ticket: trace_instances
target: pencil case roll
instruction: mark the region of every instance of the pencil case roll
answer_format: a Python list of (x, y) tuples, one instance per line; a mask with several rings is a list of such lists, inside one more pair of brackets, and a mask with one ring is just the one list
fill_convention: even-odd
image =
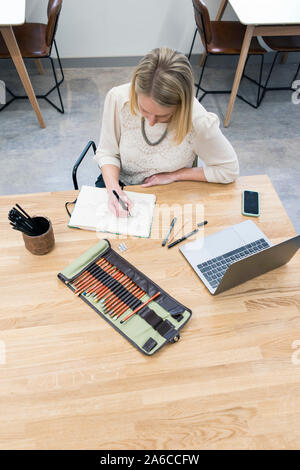
[[(81, 289), (79, 297), (141, 352), (147, 355), (152, 355), (168, 344), (177, 342), (180, 338), (180, 331), (190, 318), (192, 314), (191, 310), (176, 300), (143, 273), (112, 249), (110, 243), (107, 239), (103, 239), (81, 255), (59, 273), (58, 278), (63, 282), (74, 292), (78, 292), (78, 282), (88, 276), (95, 287), (99, 283), (99, 290), (103, 292), (103, 297), (114, 297), (119, 308), (116, 315), (114, 308), (106, 307), (106, 303), (102, 301), (101, 294), (97, 295), (92, 289)], [(107, 266), (113, 266), (114, 272), (120, 272), (138, 294), (138, 298), (111, 274), (101, 271), (101, 263), (106, 263)], [(158, 293), (160, 293), (155, 299), (143, 306), (150, 299)], [(95, 270), (102, 273), (100, 277), (94, 274)], [(127, 319), (125, 319), (138, 308), (140, 309)]]

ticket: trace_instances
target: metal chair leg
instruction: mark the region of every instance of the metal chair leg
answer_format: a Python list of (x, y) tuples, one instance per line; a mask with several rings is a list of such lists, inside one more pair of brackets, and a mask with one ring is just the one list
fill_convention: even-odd
[(199, 81), (198, 82), (196, 94), (196, 98), (198, 98), (199, 89), (201, 89), (203, 92), (203, 94), (199, 100), (200, 103), (202, 99), (203, 99), (206, 94), (206, 91), (201, 88), (201, 84), (204, 72), (205, 67), (207, 62), (208, 54), (205, 57), (204, 61), (200, 75)]
[[(232, 89), (228, 90), (207, 90), (202, 87), (201, 86), (202, 81), (207, 60), (209, 54), (208, 53), (205, 57), (204, 63), (202, 69), (199, 80), (198, 84), (195, 84), (197, 87), (196, 95), (195, 95), (199, 102), (201, 102), (204, 97), (208, 94), (230, 94)], [(251, 106), (255, 108), (257, 107), (257, 105), (252, 103), (240, 95), (237, 95), (238, 97)], [(199, 89), (200, 90), (204, 93), (202, 95), (199, 99), (198, 97)], [(261, 84), (257, 83), (258, 87)], [(261, 70), (260, 72), (260, 78), (261, 76)]]
[(263, 87), (261, 83), (262, 81), (262, 74), (264, 62), (264, 56), (262, 53), (261, 58), (261, 65), (259, 75), (259, 81), (257, 94), (257, 98), (256, 107), (258, 108), (261, 103), (263, 96), (260, 99), (260, 93), (262, 87), (263, 89), (262, 96), (264, 91), (264, 85)]
[[(271, 87), (267, 88), (267, 86), (277, 58), (280, 52), (278, 51), (277, 51), (274, 58), (272, 65), (270, 69), (266, 83), (264, 87), (264, 90), (263, 95), (264, 95), (266, 91), (272, 91), (289, 90), (293, 90), (293, 83), (297, 78), (300, 68), (300, 62), (297, 68), (296, 72), (289, 86), (284, 87)], [(264, 96), (262, 96), (261, 101), (263, 97)]]
[(193, 49), (196, 36), (197, 32), (197, 27), (196, 30), (195, 30), (191, 46), (188, 57), (189, 61), (190, 60), (191, 54)]
[(56, 52), (57, 57), (59, 64), (62, 77), (61, 82), (60, 80), (60, 85), (64, 80), (64, 74), (60, 58), (58, 51), (57, 45), (55, 39), (54, 40), (54, 44)]
[(264, 97), (267, 90), (267, 86), (271, 76), (276, 60), (278, 56), (279, 52), (276, 52), (275, 56), (274, 57), (273, 61), (269, 70), (269, 72), (266, 81), (264, 85), (264, 89), (261, 97), (260, 102), (262, 101)]
[[(64, 75), (62, 66), (56, 43), (54, 39), (54, 44), (58, 61), (61, 75), (61, 77), (60, 81), (58, 81), (54, 63), (52, 57), (48, 57), (51, 63), (53, 75), (55, 80), (55, 85), (48, 91), (46, 95), (42, 96), (44, 99), (56, 109), (63, 114), (64, 112), (64, 108), (62, 99), (60, 91), (60, 85), (63, 83), (64, 79)], [(53, 103), (48, 97), (48, 95), (55, 89), (57, 89), (59, 99), (60, 103), (60, 108)]]
[[(60, 91), (60, 86), (64, 80), (64, 75), (62, 66), (58, 52), (58, 51), (55, 39), (54, 44), (56, 51), (58, 61), (61, 74), (61, 78), (58, 82), (58, 80), (53, 59), (49, 56), (43, 58), (47, 58), (50, 60), (53, 74), (55, 82), (55, 84), (46, 94), (42, 95), (36, 95), (37, 99), (43, 98), (50, 104), (58, 111), (63, 114), (64, 112), (64, 108), (62, 99)], [(16, 99), (28, 99), (28, 95), (16, 95), (12, 92), (6, 87), (6, 90), (11, 94), (12, 98), (0, 108), (0, 112), (1, 111)], [(56, 89), (57, 89), (59, 99), (60, 103), (60, 108), (47, 97)]]
[[(51, 64), (54, 77), (55, 81), (55, 85), (47, 94), (43, 96), (44, 99), (56, 109), (63, 114), (64, 112), (64, 108), (60, 91), (60, 84), (61, 84), (63, 80), (62, 80), (59, 82), (58, 82), (55, 68), (53, 59), (50, 57), (49, 57)], [(53, 103), (48, 97), (48, 95), (56, 88), (57, 90), (59, 99), (61, 107), (62, 108), (60, 108)]]
[[(259, 77), (257, 82), (257, 80), (250, 77), (245, 73), (246, 71), (246, 67), (248, 60), (250, 56), (247, 57), (247, 59), (243, 72), (242, 78), (245, 78), (255, 84), (258, 88), (257, 95), (256, 104), (253, 104), (243, 97), (238, 95), (238, 97), (248, 104), (256, 109), (258, 108), (261, 103), (262, 100), (264, 95), (264, 90), (265, 86), (262, 83), (262, 75), (264, 64), (264, 54), (259, 54), (261, 57), (261, 63), (259, 71)], [(263, 90), (262, 95), (260, 95), (261, 91), (262, 88)]]
[(90, 147), (92, 146), (95, 155), (96, 151), (96, 145), (94, 141), (89, 141), (88, 143), (82, 152), (80, 156), (73, 167), (72, 174), (73, 183), (75, 191), (76, 190), (78, 190), (77, 174), (77, 170), (80, 164), (87, 153)]

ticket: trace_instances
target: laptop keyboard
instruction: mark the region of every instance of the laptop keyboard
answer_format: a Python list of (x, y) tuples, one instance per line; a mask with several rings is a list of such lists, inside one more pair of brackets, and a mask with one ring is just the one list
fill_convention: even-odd
[(251, 243), (250, 243), (232, 251), (226, 253), (213, 259), (209, 260), (198, 265), (197, 266), (206, 279), (208, 281), (212, 288), (216, 288), (220, 282), (223, 276), (227, 269), (232, 263), (252, 255), (271, 246), (263, 238)]

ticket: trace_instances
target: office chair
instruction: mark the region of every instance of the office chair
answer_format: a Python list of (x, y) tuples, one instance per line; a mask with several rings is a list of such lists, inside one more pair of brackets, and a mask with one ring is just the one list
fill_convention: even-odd
[(83, 150), (75, 164), (74, 164), (72, 172), (72, 177), (73, 181), (74, 189), (77, 190), (79, 189), (77, 179), (77, 172), (78, 168), (88, 151), (89, 151), (90, 147), (94, 148), (93, 149), (94, 155), (96, 152), (96, 145), (94, 141), (89, 141), (88, 143)]
[(284, 87), (267, 87), (277, 58), (280, 52), (300, 52), (300, 36), (267, 36), (263, 38), (264, 42), (273, 50), (276, 51), (274, 58), (269, 71), (263, 91), (262, 98), (264, 97), (266, 91), (277, 90), (292, 90), (292, 83), (296, 80), (299, 73), (300, 67), (300, 61), (295, 74), (289, 86)]
[[(206, 90), (201, 85), (207, 60), (209, 56), (224, 56), (228, 55), (232, 56), (240, 54), (246, 29), (246, 27), (237, 21), (211, 21), (207, 6), (203, 0), (192, 0), (193, 4), (195, 19), (197, 27), (194, 34), (188, 58), (190, 59), (194, 44), (197, 32), (199, 33), (203, 45), (205, 49), (206, 54), (198, 83), (194, 85), (197, 87), (196, 94), (197, 99), (200, 89), (203, 93), (199, 99), (200, 103), (206, 94), (216, 94), (231, 93), (231, 90)], [(253, 38), (249, 47), (248, 58), (253, 55), (261, 57), (261, 62), (258, 82), (243, 74), (244, 77), (247, 78), (258, 85), (258, 89), (256, 103), (254, 104), (249, 101), (241, 95), (236, 95), (241, 99), (256, 109), (261, 103), (260, 91), (263, 89), (262, 80), (262, 74), (264, 59), (265, 49), (260, 46), (257, 38)]]
[[(48, 58), (51, 63), (55, 84), (48, 92), (43, 95), (36, 95), (37, 98), (43, 98), (61, 113), (64, 113), (64, 108), (60, 91), (60, 86), (64, 80), (64, 75), (55, 39), (59, 15), (62, 7), (62, 0), (48, 0), (47, 12), (48, 20), (47, 24), (37, 23), (25, 23), (19, 26), (14, 26), (13, 29), (22, 57), (26, 59), (35, 59), (39, 64), (39, 59)], [(4, 59), (11, 58), (10, 54), (0, 33), (0, 59)], [(60, 81), (58, 81), (53, 60), (51, 54), (53, 43), (55, 48), (56, 53), (60, 69), (61, 77)], [(5, 103), (0, 109), (2, 110), (16, 99), (28, 99), (27, 95), (22, 96), (16, 95), (6, 87), (12, 98)], [(47, 96), (56, 89), (57, 90), (60, 103), (60, 107), (56, 106)]]

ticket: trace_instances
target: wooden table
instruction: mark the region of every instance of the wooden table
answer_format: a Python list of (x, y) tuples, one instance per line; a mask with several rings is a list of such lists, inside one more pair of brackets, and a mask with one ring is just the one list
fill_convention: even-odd
[[(210, 294), (181, 255), (177, 247), (170, 250), (161, 247), (161, 239), (126, 239), (128, 250), (122, 255), (177, 299), (193, 310), (192, 318), (183, 329), (178, 343), (168, 345), (152, 357), (144, 356), (56, 278), (57, 273), (99, 240), (95, 233), (68, 228), (64, 202), (74, 200), (75, 191), (0, 197), (1, 253), (0, 259), (1, 285), (0, 342), (5, 349), (6, 362), (0, 365), (0, 449), (247, 449), (297, 449), (300, 445), (300, 360), (295, 348), (300, 338), (300, 254), (296, 255), (288, 264), (215, 297)], [(263, 176), (243, 177), (229, 185), (189, 182), (149, 188), (133, 187), (129, 189), (157, 194), (157, 209), (162, 203), (203, 204), (205, 218), (209, 221), (204, 233), (209, 234), (246, 219), (241, 213), (241, 193), (243, 189), (255, 189), (261, 192), (261, 216), (255, 221), (274, 243), (295, 235), (295, 231), (268, 177)], [(21, 234), (12, 230), (8, 223), (7, 212), (17, 202), (31, 214), (46, 214), (53, 222), (56, 240), (54, 251), (42, 257), (34, 256), (25, 250)], [(115, 250), (120, 241), (106, 234)]]
[(242, 75), (252, 37), (257, 36), (275, 36), (300, 35), (300, 11), (299, 0), (287, 0), (283, 1), (265, 0), (221, 0), (217, 18), (219, 21), (221, 19), (227, 4), (229, 2), (241, 23), (247, 26), (243, 42), (242, 48), (228, 105), (225, 119), (224, 126), (228, 127)]
[(45, 128), (45, 124), (33, 89), (32, 85), (16, 40), (12, 26), (23, 24), (25, 21), (25, 0), (5, 0), (0, 3), (0, 33), (2, 35), (18, 73), (39, 123), (42, 128)]

